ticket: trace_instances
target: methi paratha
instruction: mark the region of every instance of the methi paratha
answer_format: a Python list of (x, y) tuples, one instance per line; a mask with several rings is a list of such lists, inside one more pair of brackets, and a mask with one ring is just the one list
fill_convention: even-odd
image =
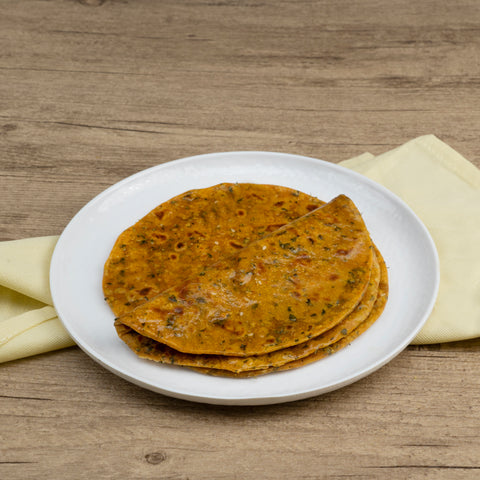
[(381, 315), (385, 307), (388, 297), (389, 286), (388, 285), (388, 274), (386, 265), (379, 251), (377, 255), (380, 264), (381, 276), (378, 295), (371, 312), (367, 319), (349, 334), (338, 341), (326, 347), (322, 348), (310, 355), (284, 364), (278, 367), (269, 367), (264, 369), (240, 372), (241, 373), (233, 373), (227, 370), (214, 369), (194, 367), (193, 369), (201, 373), (218, 376), (237, 378), (244, 378), (253, 377), (270, 373), (288, 370), (301, 367), (320, 360), (329, 356), (347, 346), (374, 324), (374, 323)]
[(333, 328), (314, 338), (303, 343), (262, 355), (242, 357), (182, 353), (147, 337), (141, 335), (120, 322), (115, 323), (118, 335), (139, 357), (163, 363), (220, 370), (225, 370), (236, 373), (247, 371), (277, 367), (301, 358), (306, 357), (331, 344), (337, 342), (351, 333), (369, 316), (377, 297), (380, 278), (380, 267), (375, 254), (369, 285), (362, 299), (355, 309), (343, 320)]
[(201, 271), (204, 267), (230, 255), (253, 241), (266, 235), (323, 204), (320, 200), (301, 192), (283, 186), (241, 183), (237, 184), (226, 183), (188, 191), (158, 206), (121, 234), (116, 241), (104, 267), (103, 288), (105, 299), (117, 317), (124, 314), (166, 289)]
[(187, 281), (160, 293), (152, 300), (145, 303), (119, 318), (120, 322), (132, 328), (139, 333), (185, 353), (245, 356), (263, 354), (304, 342), (319, 335), (337, 324), (356, 307), (364, 294), (369, 282), (373, 259), (373, 247), (362, 217), (351, 200), (341, 194), (324, 206), (318, 208), (239, 250), (234, 254), (207, 267)]

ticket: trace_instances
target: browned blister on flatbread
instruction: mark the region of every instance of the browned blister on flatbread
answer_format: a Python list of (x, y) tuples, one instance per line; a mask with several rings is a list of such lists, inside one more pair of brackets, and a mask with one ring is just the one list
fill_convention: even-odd
[(139, 333), (182, 352), (197, 354), (245, 356), (264, 354), (302, 343), (323, 333), (336, 325), (356, 308), (368, 287), (373, 263), (373, 247), (367, 230), (360, 214), (351, 200), (341, 195), (324, 206), (316, 209), (268, 235), (249, 244), (232, 255), (206, 267), (186, 281), (159, 293), (156, 297), (117, 319)]

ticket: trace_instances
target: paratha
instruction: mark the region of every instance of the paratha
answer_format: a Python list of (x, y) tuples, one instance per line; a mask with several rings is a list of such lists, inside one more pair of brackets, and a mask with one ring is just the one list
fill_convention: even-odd
[(389, 288), (388, 283), (388, 274), (386, 264), (378, 251), (378, 257), (380, 265), (381, 277), (378, 294), (373, 307), (367, 319), (351, 332), (338, 341), (332, 344), (318, 350), (310, 355), (284, 364), (278, 367), (274, 366), (262, 369), (246, 371), (235, 373), (225, 370), (211, 368), (193, 367), (198, 372), (210, 375), (238, 378), (244, 378), (253, 377), (270, 373), (288, 370), (301, 367), (320, 360), (329, 356), (348, 346), (354, 340), (370, 328), (383, 312), (387, 301)]
[(368, 287), (361, 301), (347, 317), (334, 327), (320, 335), (303, 343), (262, 355), (243, 357), (182, 353), (152, 339), (141, 335), (118, 321), (115, 324), (118, 335), (139, 357), (163, 363), (186, 366), (206, 368), (218, 370), (225, 370), (236, 373), (253, 370), (261, 370), (267, 368), (278, 367), (285, 364), (308, 356), (327, 346), (337, 342), (351, 333), (369, 316), (377, 297), (380, 280), (380, 266), (376, 254)]
[(166, 290), (122, 316), (117, 320), (143, 335), (165, 344), (183, 353), (246, 356), (263, 354), (302, 343), (321, 334), (336, 325), (357, 307), (368, 286), (373, 262), (373, 248), (369, 234), (359, 212), (351, 200), (344, 195), (340, 195), (324, 206), (315, 209), (274, 232), (248, 244), (234, 254), (206, 267), (196, 275), (189, 276), (188, 280)]
[(237, 184), (225, 183), (206, 188), (191, 190), (162, 203), (121, 234), (116, 241), (104, 266), (103, 287), (105, 299), (116, 316), (124, 314), (166, 289), (183, 281), (190, 276), (201, 272), (203, 268), (241, 249), (249, 243), (270, 233), (324, 204), (324, 202), (299, 191), (282, 186), (242, 183)]

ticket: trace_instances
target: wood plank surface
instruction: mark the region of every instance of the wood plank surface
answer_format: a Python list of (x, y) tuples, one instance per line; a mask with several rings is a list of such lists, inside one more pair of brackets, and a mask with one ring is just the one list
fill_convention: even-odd
[[(227, 150), (266, 150), (301, 154), (336, 162), (368, 151), (377, 155), (422, 134), (433, 133), (480, 167), (480, 3), (476, 0), (449, 2), (444, 0), (406, 1), (141, 0), (28, 0), (20, 2), (0, 1), (0, 240), (59, 234), (76, 212), (97, 194), (124, 177), (154, 165), (190, 155)], [(341, 390), (303, 401), (264, 407), (219, 407), (186, 402), (145, 391), (107, 372), (75, 347), (0, 365), (0, 479), (113, 478), (186, 480), (264, 479), (474, 479), (480, 476), (480, 339), (451, 344), (410, 347), (378, 372)]]

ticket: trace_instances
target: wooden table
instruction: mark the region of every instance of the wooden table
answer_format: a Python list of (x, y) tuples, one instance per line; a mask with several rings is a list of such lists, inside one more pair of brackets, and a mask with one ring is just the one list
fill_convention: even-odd
[[(258, 0), (194, 1), (65, 0), (12, 2), (1, 0), (0, 9), (0, 240), (57, 234), (86, 202), (120, 179), (151, 166), (189, 155), (225, 150), (265, 150), (302, 154), (336, 162), (367, 151), (377, 155), (422, 134), (434, 133), (480, 167), (480, 56), (480, 5), (478, 0), (448, 1), (264, 1)], [(355, 384), (316, 398), (280, 405), (257, 407), (222, 407), (190, 403), (143, 390), (106, 371), (75, 347), (0, 365), (0, 479), (106, 479), (115, 478), (189, 480), (236, 479), (321, 479), (326, 478), (453, 479), (476, 478), (480, 475), (480, 340), (471, 340), (452, 344), (410, 347), (382, 369)]]

